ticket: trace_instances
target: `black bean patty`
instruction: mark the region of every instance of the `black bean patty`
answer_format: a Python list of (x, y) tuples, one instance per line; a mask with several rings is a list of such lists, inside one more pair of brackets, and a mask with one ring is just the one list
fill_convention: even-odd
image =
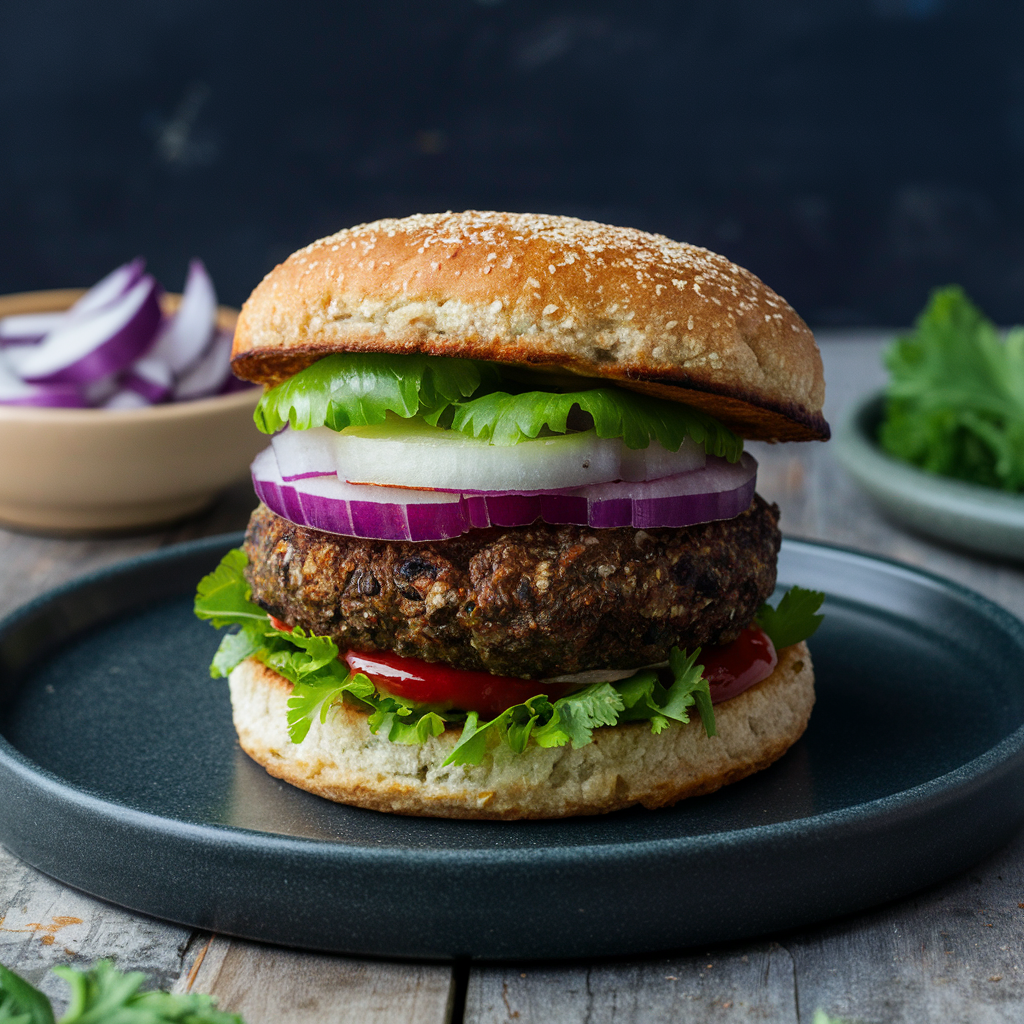
[(444, 542), (390, 542), (351, 538), (296, 526), (261, 505), (252, 515), (245, 543), (253, 600), (283, 621), (335, 639), (343, 650), (382, 651), (508, 676), (540, 678), (598, 668), (628, 668), (665, 660), (673, 644), (685, 648), (734, 640), (774, 589), (779, 538), (777, 509), (756, 495), (750, 509), (733, 519), (677, 529), (604, 529), (537, 523), (526, 527), (477, 530)]

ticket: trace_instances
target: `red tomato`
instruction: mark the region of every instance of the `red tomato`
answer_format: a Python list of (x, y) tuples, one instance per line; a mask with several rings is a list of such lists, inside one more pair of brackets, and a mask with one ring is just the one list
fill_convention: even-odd
[(729, 644), (720, 646), (709, 646), (703, 649), (698, 661), (704, 665), (704, 674), (709, 683), (712, 702), (719, 703), (736, 696), (771, 674), (778, 662), (778, 657), (773, 643), (759, 626), (753, 624), (744, 630), (736, 640)]
[(554, 700), (579, 688), (564, 684), (541, 684), (533, 681), (492, 675), (485, 672), (458, 669), (413, 658), (399, 656), (389, 652), (369, 653), (349, 651), (344, 657), (352, 672), (362, 672), (383, 690), (395, 696), (445, 709), (476, 711), (485, 719), (493, 718), (509, 707), (542, 693)]
[(271, 625), (279, 631), (290, 632), (293, 628), (281, 620), (272, 615), (268, 615)]

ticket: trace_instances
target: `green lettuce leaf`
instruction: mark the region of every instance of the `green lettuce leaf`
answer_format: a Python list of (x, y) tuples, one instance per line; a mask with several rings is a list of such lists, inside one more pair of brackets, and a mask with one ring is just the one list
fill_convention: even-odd
[(250, 601), (251, 591), (242, 573), (248, 560), (240, 549), (234, 549), (226, 554), (216, 569), (201, 580), (198, 586), (193, 610), (198, 618), (209, 620), (217, 629), (228, 625), (268, 621), (266, 612)]
[(755, 616), (755, 620), (769, 637), (777, 651), (809, 638), (815, 632), (825, 617), (817, 613), (825, 598), (824, 593), (793, 586), (783, 597), (775, 609), (766, 603), (762, 604)]
[(389, 411), (407, 419), (422, 413), (434, 422), (450, 405), (473, 394), (487, 380), (496, 382), (495, 372), (489, 364), (456, 358), (372, 353), (347, 353), (326, 356), (265, 393), (256, 407), (254, 417), (257, 427), (264, 433), (273, 434), (289, 423), (295, 429), (307, 429), (325, 425), (339, 431), (346, 427), (383, 423)]
[(545, 428), (556, 434), (565, 433), (571, 411), (575, 405), (592, 418), (597, 435), (602, 438), (621, 437), (629, 449), (644, 449), (655, 439), (667, 450), (676, 451), (688, 436), (703, 446), (709, 455), (723, 456), (735, 463), (743, 451), (743, 441), (715, 419), (699, 411), (680, 404), (616, 388), (598, 388), (561, 394), (534, 391), (517, 394), (494, 392), (456, 405), (451, 428), (501, 446), (513, 445), (525, 439), (538, 437)]
[(892, 455), (934, 473), (1015, 492), (1024, 491), (1024, 327), (1013, 328), (1003, 341), (996, 328), (957, 286), (935, 290), (911, 333), (896, 340), (884, 357), (890, 373), (885, 417), (879, 431), (879, 443)]
[(420, 415), (431, 424), (445, 426), (505, 447), (545, 432), (565, 433), (574, 406), (592, 418), (598, 437), (622, 437), (628, 448), (644, 449), (654, 440), (674, 452), (688, 435), (710, 454), (737, 461), (742, 451), (742, 440), (714, 418), (678, 403), (606, 386), (563, 394), (535, 391), (513, 394), (498, 389), (502, 381), (497, 364), (444, 357), (358, 353), (328, 355), (264, 394), (253, 415), (260, 431), (273, 434), (290, 423), (295, 430), (327, 426), (335, 430), (383, 423), (389, 412), (406, 419)]

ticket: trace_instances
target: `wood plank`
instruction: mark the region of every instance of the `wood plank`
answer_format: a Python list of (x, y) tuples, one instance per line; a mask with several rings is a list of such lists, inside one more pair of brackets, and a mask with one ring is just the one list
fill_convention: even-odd
[(789, 953), (777, 943), (763, 942), (729, 950), (711, 949), (685, 956), (593, 966), (486, 968), (472, 971), (467, 992), (465, 1024), (610, 1024), (702, 1024), (720, 1021), (798, 1022), (794, 965)]
[(67, 1003), (67, 985), (50, 972), (50, 968), (61, 963), (83, 968), (101, 959), (110, 958), (122, 969), (145, 971), (156, 987), (169, 988), (181, 974), (195, 935), (192, 930), (128, 912), (67, 887), (34, 870), (0, 847), (0, 963), (14, 970), (47, 993), (61, 1012)]
[(451, 1017), (454, 982), (453, 970), (448, 966), (385, 962), (287, 950), (218, 936), (214, 938), (194, 976), (190, 990), (214, 994), (221, 1009), (243, 1015), (247, 1024), (397, 1024), (447, 1024)]

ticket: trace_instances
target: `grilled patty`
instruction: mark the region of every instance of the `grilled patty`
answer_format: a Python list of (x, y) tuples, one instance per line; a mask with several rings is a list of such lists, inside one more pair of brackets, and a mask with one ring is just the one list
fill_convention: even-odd
[(730, 642), (751, 621), (759, 605), (774, 589), (780, 538), (777, 507), (756, 496), (748, 510), (733, 519), (677, 529), (600, 529), (538, 522), (528, 527), (479, 529), (444, 542), (389, 542), (346, 537), (296, 526), (261, 505), (252, 515), (246, 537), (247, 575), (256, 602), (281, 620), (333, 638), (342, 650), (383, 651), (508, 676), (540, 678), (598, 668), (628, 668), (665, 660), (674, 644), (683, 648)]

